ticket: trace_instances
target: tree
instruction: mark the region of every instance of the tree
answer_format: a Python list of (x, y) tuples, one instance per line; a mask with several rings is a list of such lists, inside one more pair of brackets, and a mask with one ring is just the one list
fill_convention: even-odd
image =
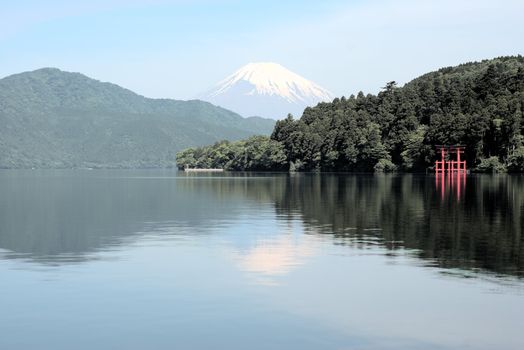
[[(322, 103), (305, 109), (301, 118), (295, 119), (290, 115), (276, 124), (270, 139), (280, 146), (269, 144), (266, 139), (254, 139), (242, 143), (220, 146), (213, 150), (197, 150), (181, 156), (190, 163), (192, 154), (197, 164), (223, 164), (225, 160), (230, 159), (228, 167), (244, 169), (268, 169), (270, 164), (280, 169), (284, 167), (282, 162), (292, 170), (357, 171), (390, 171), (398, 168), (407, 171), (422, 171), (435, 161), (435, 144), (466, 145), (466, 161), (471, 165), (478, 165), (478, 170), (496, 169), (501, 170), (506, 164), (511, 171), (520, 171), (521, 157), (524, 135), (522, 108), (524, 104), (524, 57), (515, 56), (445, 68), (424, 75), (398, 88), (396, 81), (390, 81), (378, 95), (359, 93), (355, 96), (336, 98), (330, 103)], [(247, 147), (250, 151), (230, 151), (236, 147)], [(280, 155), (279, 148), (285, 156), (285, 162)], [(275, 155), (268, 158), (266, 154)]]

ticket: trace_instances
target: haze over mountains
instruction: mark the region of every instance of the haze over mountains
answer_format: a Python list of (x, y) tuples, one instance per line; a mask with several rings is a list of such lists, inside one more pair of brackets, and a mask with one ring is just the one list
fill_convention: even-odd
[(176, 152), (186, 147), (209, 144), (222, 139), (240, 139), (256, 134), (270, 134), (275, 121), (261, 118), (244, 118), (233, 112), (199, 100), (183, 101), (164, 99), (150, 99), (113, 84), (100, 82), (78, 73), (65, 72), (54, 68), (45, 68), (34, 71), (11, 75), (0, 80), (0, 168), (129, 167), (174, 167)]
[(261, 116), (266, 118), (283, 119), (290, 113), (299, 118), (306, 106), (314, 106), (320, 102), (329, 102), (333, 100), (333, 96), (329, 91), (276, 63), (268, 62), (260, 63), (249, 63), (221, 81), (210, 91), (200, 94), (198, 98), (234, 111), (244, 116)]

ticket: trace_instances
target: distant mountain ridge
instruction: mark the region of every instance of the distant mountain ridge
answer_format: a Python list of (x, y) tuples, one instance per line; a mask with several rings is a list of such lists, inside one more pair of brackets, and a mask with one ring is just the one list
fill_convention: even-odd
[(320, 102), (329, 102), (333, 100), (333, 96), (329, 91), (276, 63), (270, 62), (262, 62), (258, 63), (249, 63), (218, 83), (209, 91), (199, 95), (198, 98), (232, 110), (245, 116), (258, 115), (269, 118), (282, 119), (289, 113), (299, 116), (307, 106), (314, 106)]
[(150, 99), (114, 84), (97, 81), (79, 73), (65, 72), (55, 68), (44, 68), (13, 75), (0, 79), (0, 168), (126, 167), (170, 167), (175, 165), (175, 153), (183, 148), (211, 143), (224, 139), (239, 139), (258, 134), (269, 134), (274, 126), (274, 121), (257, 117), (246, 118), (223, 108), (199, 100), (183, 101), (167, 99)]

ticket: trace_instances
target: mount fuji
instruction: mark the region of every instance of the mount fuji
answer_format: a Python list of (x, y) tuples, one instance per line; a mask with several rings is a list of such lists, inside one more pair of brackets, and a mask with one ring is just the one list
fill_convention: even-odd
[(313, 106), (322, 101), (330, 101), (334, 98), (329, 91), (276, 63), (267, 62), (249, 63), (221, 81), (207, 93), (200, 94), (197, 98), (234, 111), (246, 117), (251, 116), (258, 116), (276, 119), (285, 118), (289, 112), (299, 118), (306, 106)]

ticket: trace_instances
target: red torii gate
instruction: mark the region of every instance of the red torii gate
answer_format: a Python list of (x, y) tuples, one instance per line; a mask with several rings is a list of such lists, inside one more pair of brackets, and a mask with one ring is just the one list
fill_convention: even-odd
[[(463, 154), (466, 146), (458, 145), (453, 146), (449, 145), (438, 145), (435, 147), (439, 150), (441, 158), (440, 160), (436, 160), (435, 165), (435, 173), (442, 173), (446, 172), (451, 173), (467, 173), (466, 165), (466, 161), (461, 159), (461, 154)], [(456, 160), (446, 160), (446, 156), (449, 154), (456, 154)]]
[[(465, 146), (457, 145), (437, 145), (436, 147), (440, 155), (440, 160), (435, 161), (436, 185), (438, 190), (440, 187), (441, 200), (444, 200), (447, 189), (456, 189), (457, 200), (460, 201), (462, 188), (465, 187), (467, 168), (466, 170), (466, 161), (461, 159), (461, 155), (464, 154)], [(452, 154), (456, 155), (455, 160), (451, 157)]]

